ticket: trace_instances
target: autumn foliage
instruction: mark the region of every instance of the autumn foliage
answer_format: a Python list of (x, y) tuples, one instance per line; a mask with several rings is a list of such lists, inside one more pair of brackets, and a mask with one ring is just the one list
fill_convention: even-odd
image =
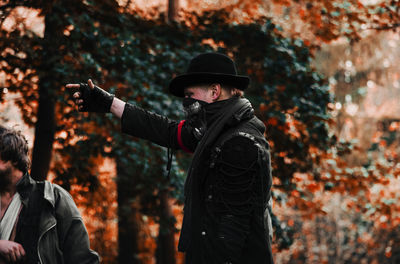
[[(273, 190), (274, 251), (277, 263), (396, 263), (400, 257), (398, 192), (400, 171), (399, 160), (399, 120), (385, 120), (367, 146), (360, 146), (335, 134), (335, 128), (346, 113), (337, 109), (336, 103), (345, 104), (345, 95), (312, 66), (314, 57), (321, 45), (345, 37), (351, 43), (363, 39), (365, 30), (393, 30), (398, 26), (399, 8), (397, 1), (382, 1), (376, 5), (358, 1), (235, 1), (215, 1), (215, 5), (204, 6), (193, 1), (188, 2), (187, 11), (181, 10), (179, 22), (168, 22), (159, 9), (145, 10), (130, 7), (130, 1), (48, 1), (42, 3), (22, 1), (5, 1), (1, 8), (0, 52), (2, 56), (0, 84), (11, 93), (21, 95), (15, 101), (26, 124), (35, 128), (35, 143), (33, 161), (40, 170), (32, 170), (33, 176), (52, 179), (70, 191), (83, 213), (93, 247), (103, 258), (104, 263), (183, 263), (183, 256), (175, 251), (182, 216), (181, 209), (183, 184), (189, 157), (176, 152), (170, 174), (166, 171), (167, 151), (150, 143), (121, 134), (118, 120), (109, 115), (78, 113), (72, 104), (71, 93), (64, 85), (71, 82), (84, 82), (87, 78), (124, 100), (132, 102), (146, 109), (178, 119), (182, 117), (180, 102), (168, 95), (166, 87), (172, 76), (184, 72), (191, 57), (203, 51), (219, 51), (227, 54), (237, 61), (238, 71), (251, 77), (252, 83), (246, 95), (267, 127), (266, 137), (271, 145), (274, 181)], [(0, 103), (9, 104), (7, 97), (1, 92)], [(36, 29), (33, 24), (44, 26)]]

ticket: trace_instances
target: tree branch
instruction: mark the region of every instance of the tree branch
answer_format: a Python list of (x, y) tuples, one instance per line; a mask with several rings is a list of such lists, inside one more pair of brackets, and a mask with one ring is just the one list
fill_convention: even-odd
[(395, 29), (400, 27), (400, 23), (395, 23), (395, 24), (378, 27), (375, 27), (369, 29), (376, 30), (386, 30)]

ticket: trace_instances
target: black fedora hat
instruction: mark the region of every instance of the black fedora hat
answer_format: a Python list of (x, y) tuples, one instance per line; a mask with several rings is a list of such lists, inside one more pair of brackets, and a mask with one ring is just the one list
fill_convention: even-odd
[(180, 97), (184, 97), (184, 88), (188, 87), (192, 85), (210, 83), (215, 83), (227, 84), (244, 91), (248, 87), (250, 80), (248, 76), (244, 76), (238, 75), (234, 61), (227, 56), (219, 53), (203, 53), (191, 59), (187, 72), (172, 79), (169, 85), (169, 91), (174, 95)]

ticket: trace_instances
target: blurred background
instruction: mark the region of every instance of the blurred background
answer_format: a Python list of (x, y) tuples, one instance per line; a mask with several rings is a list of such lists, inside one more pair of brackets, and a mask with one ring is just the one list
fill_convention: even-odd
[(182, 195), (185, 172), (191, 157), (177, 151), (170, 176), (166, 174), (167, 151), (149, 142), (121, 134), (119, 121), (108, 114), (77, 113), (71, 98), (73, 91), (65, 89), (65, 84), (86, 82), (89, 77), (98, 85), (122, 99), (178, 120), (183, 118), (181, 104), (178, 99), (168, 95), (167, 86), (172, 77), (184, 72), (191, 58), (201, 52), (214, 51), (225, 53), (235, 60), (240, 74), (249, 75), (252, 81), (246, 95), (267, 127), (266, 136), (271, 145), (274, 182), (273, 189), (273, 248), (275, 263), (400, 263), (400, 179), (399, 151), (400, 143), (400, 48), (400, 2), (396, 0), (305, 1), (301, 0), (119, 0), (1, 0), (0, 8), (0, 123), (23, 131), (30, 142), (32, 158), (32, 177), (39, 180), (46, 179), (61, 185), (72, 194), (83, 216), (90, 235), (91, 245), (102, 257), (102, 263), (184, 263), (183, 255), (176, 251), (182, 216)]

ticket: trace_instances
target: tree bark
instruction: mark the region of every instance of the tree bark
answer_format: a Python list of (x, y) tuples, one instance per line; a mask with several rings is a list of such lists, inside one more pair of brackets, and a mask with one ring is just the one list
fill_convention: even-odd
[(139, 211), (134, 202), (135, 195), (131, 193), (133, 189), (132, 183), (134, 178), (130, 175), (125, 166), (121, 161), (117, 160), (117, 170), (118, 214), (118, 244), (119, 250), (118, 259), (118, 263), (123, 264), (129, 263), (130, 264), (136, 264), (140, 263), (140, 259), (138, 258), (139, 252), (138, 242), (139, 238), (139, 223), (138, 219)]
[(35, 136), (32, 157), (32, 161), (31, 174), (34, 179), (39, 180), (46, 180), (52, 156), (53, 145), (55, 134), (56, 123), (55, 116), (55, 91), (58, 82), (57, 75), (53, 73), (54, 69), (54, 61), (57, 61), (58, 51), (58, 39), (57, 34), (62, 31), (58, 29), (56, 25), (52, 21), (58, 18), (50, 11), (45, 17), (45, 29), (43, 43), (43, 54), (41, 63), (38, 70), (40, 79), (39, 84), (39, 97), (37, 119), (35, 126)]
[(157, 244), (157, 248), (156, 257), (157, 257), (156, 264), (176, 264), (175, 251), (175, 218), (173, 214), (169, 199), (168, 190), (160, 190), (160, 224)]
[(31, 176), (36, 180), (45, 180), (49, 171), (52, 154), (53, 145), (55, 132), (55, 102), (50, 93), (45, 85), (40, 85), (39, 92), (39, 103), (38, 108), (37, 121), (35, 127), (35, 136), (33, 150), (32, 155), (32, 159)]
[(179, 4), (179, 0), (168, 0), (168, 21), (176, 21), (178, 17)]

